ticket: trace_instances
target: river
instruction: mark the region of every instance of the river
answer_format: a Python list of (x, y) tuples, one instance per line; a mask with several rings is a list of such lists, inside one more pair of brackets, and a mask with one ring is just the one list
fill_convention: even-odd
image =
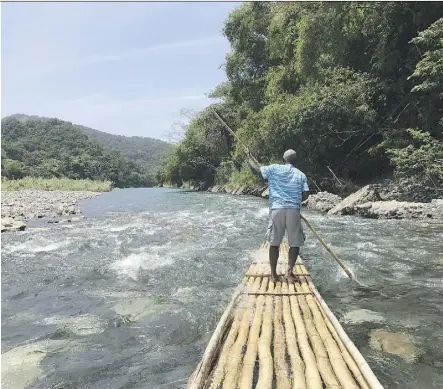
[[(18, 389), (27, 387), (35, 389), (182, 388), (197, 363), (235, 287), (241, 280), (252, 254), (262, 241), (267, 221), (267, 202), (259, 198), (190, 192), (168, 189), (126, 189), (112, 192), (80, 203), (86, 218), (74, 223), (52, 225), (38, 224), (22, 233), (2, 234), (2, 387)], [(443, 258), (442, 227), (413, 221), (371, 220), (348, 217), (330, 217), (305, 211), (307, 217), (358, 277), (368, 288), (359, 288), (342, 273), (337, 265), (310, 234), (303, 250), (314, 281), (325, 299), (386, 389), (404, 389), (443, 388)], [(393, 346), (370, 345), (373, 332), (403, 333)]]

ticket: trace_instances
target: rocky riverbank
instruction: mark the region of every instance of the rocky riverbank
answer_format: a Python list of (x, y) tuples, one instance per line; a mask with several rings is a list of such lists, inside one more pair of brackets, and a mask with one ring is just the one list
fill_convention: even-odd
[(50, 191), (40, 190), (20, 190), (18, 191), (2, 191), (1, 200), (1, 232), (7, 231), (24, 230), (26, 227), (26, 222), (31, 219), (48, 219), (48, 223), (56, 223), (61, 220), (72, 221), (72, 218), (82, 213), (77, 203), (80, 200), (91, 198), (101, 194), (100, 192), (67, 191), (59, 190)]
[[(337, 195), (326, 192), (319, 192), (311, 195), (302, 205), (309, 209), (327, 213), (330, 215), (353, 215), (367, 218), (382, 219), (419, 219), (434, 220), (439, 222), (443, 222), (443, 198), (429, 198), (429, 191), (423, 190), (414, 191), (409, 187), (407, 192), (396, 187), (391, 187), (373, 184), (365, 186), (356, 192), (344, 198)], [(269, 194), (266, 186), (251, 188), (239, 187), (241, 188), (230, 188), (214, 186), (208, 190), (214, 193), (227, 193), (235, 195), (250, 195), (268, 198)], [(403, 199), (414, 199), (417, 198), (424, 201), (406, 201)]]

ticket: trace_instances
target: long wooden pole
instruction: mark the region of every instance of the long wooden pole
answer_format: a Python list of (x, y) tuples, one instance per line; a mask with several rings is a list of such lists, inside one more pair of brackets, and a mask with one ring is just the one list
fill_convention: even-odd
[[(325, 248), (332, 256), (337, 262), (347, 275), (351, 279), (353, 280), (361, 286), (363, 286), (359, 281), (354, 278), (352, 274), (338, 257), (326, 243), (318, 234), (313, 227), (303, 215), (301, 215), (302, 220), (303, 220), (314, 235)], [(259, 165), (261, 164), (257, 160), (251, 153), (248, 148), (239, 138), (235, 133), (224, 121), (218, 114), (212, 106), (211, 108), (215, 115), (218, 119), (224, 126), (228, 130), (244, 149), (245, 153)]]
[(261, 165), (260, 164), (257, 160), (251, 153), (249, 149), (240, 139), (235, 133), (226, 123), (219, 115), (213, 107), (211, 107), (211, 108), (215, 115), (218, 119), (224, 126), (243, 148), (246, 154), (252, 159), (259, 165)]
[(363, 286), (359, 281), (354, 278), (352, 274), (349, 270), (345, 265), (332, 250), (328, 245), (319, 235), (315, 229), (306, 218), (302, 215), (301, 214), (301, 219), (305, 222), (308, 227), (318, 240), (325, 248), (331, 255), (345, 272), (349, 278), (353, 280), (362, 286)]

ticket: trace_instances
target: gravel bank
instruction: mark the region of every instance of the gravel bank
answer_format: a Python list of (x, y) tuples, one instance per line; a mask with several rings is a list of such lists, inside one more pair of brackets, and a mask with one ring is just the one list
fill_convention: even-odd
[(101, 194), (100, 192), (67, 191), (57, 190), (53, 191), (35, 190), (22, 190), (18, 191), (2, 191), (1, 196), (2, 233), (5, 230), (12, 230), (19, 229), (9, 225), (15, 225), (10, 221), (19, 222), (17, 221), (25, 222), (31, 219), (40, 218), (49, 218), (48, 222), (53, 222), (56, 217), (75, 215), (81, 214), (81, 211), (77, 204), (79, 200), (91, 198)]

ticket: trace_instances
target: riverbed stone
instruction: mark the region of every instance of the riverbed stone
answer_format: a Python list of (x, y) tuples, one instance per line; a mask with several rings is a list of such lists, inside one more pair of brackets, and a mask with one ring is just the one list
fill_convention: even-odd
[(269, 198), (269, 188), (267, 188), (262, 192), (261, 197), (265, 198)]
[(21, 231), (25, 230), (26, 226), (26, 225), (23, 221), (17, 220), (12, 219), (14, 218), (8, 217), (4, 217), (6, 218), (1, 218), (1, 232), (10, 231)]
[(315, 210), (323, 212), (327, 212), (341, 202), (342, 198), (340, 196), (327, 192), (319, 192), (309, 196), (308, 199), (303, 202), (304, 206), (311, 210)]
[[(1, 209), (2, 217), (10, 218), (16, 221), (20, 221), (25, 224), (27, 220), (38, 218), (75, 215), (81, 212), (77, 205), (77, 201), (94, 197), (101, 194), (97, 192), (75, 191), (53, 190), (55, 191), (35, 190), (26, 189), (17, 191), (2, 191), (1, 202)], [(2, 231), (6, 230), (3, 226), (2, 222)]]
[(378, 351), (396, 355), (409, 363), (413, 363), (421, 353), (421, 350), (416, 347), (414, 343), (414, 338), (408, 334), (391, 332), (379, 330), (375, 330), (370, 333), (370, 346)]
[(241, 187), (240, 187), (236, 190), (235, 194), (237, 195), (241, 195), (245, 193), (244, 192), (246, 188), (243, 186)]
[(327, 212), (330, 215), (348, 215), (353, 214), (357, 205), (381, 200), (378, 190), (375, 186), (371, 185), (367, 185), (356, 192), (350, 195), (343, 200)]
[(354, 213), (359, 216), (378, 219), (378, 218), (393, 219), (416, 219), (431, 218), (429, 219), (441, 218), (442, 214), (438, 212), (438, 207), (432, 206), (434, 204), (424, 203), (401, 202), (394, 200), (390, 201), (379, 201), (366, 203), (357, 205), (354, 210)]

